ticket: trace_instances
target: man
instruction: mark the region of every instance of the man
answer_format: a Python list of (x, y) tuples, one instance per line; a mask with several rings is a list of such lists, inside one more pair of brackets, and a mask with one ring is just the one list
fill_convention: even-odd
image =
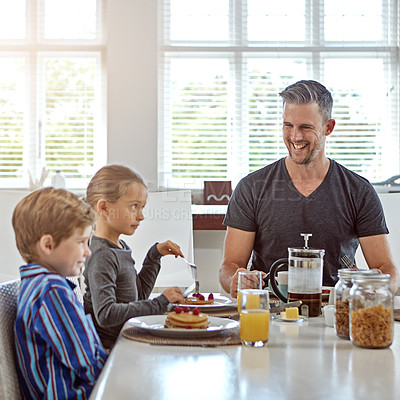
[(337, 280), (337, 270), (345, 267), (340, 260), (345, 254), (353, 260), (359, 243), (369, 267), (391, 275), (391, 289), (394, 293), (398, 287), (398, 275), (391, 256), (387, 238), (388, 231), (380, 201), (370, 182), (325, 156), (326, 137), (331, 134), (335, 126), (335, 121), (331, 116), (333, 101), (330, 92), (320, 83), (313, 81), (301, 81), (289, 86), (280, 94), (283, 99), (283, 139), (288, 150), (288, 156), (250, 174), (239, 182), (230, 201), (224, 223), (227, 227), (224, 250), (224, 259), (220, 271), (220, 282), (225, 290), (236, 298), (238, 272), (245, 269), (252, 254), (252, 269), (268, 272), (274, 260), (288, 256), (288, 247), (304, 247), (303, 233), (312, 233), (308, 245), (313, 248), (325, 249), (323, 276), (323, 285), (333, 286)]

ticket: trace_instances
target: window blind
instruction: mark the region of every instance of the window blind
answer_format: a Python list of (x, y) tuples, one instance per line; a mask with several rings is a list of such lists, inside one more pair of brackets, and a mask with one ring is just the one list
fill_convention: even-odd
[(23, 165), (24, 147), (24, 133), (26, 125), (26, 118), (24, 114), (27, 105), (25, 98), (27, 82), (25, 78), (26, 66), (26, 61), (25, 57), (7, 56), (0, 55), (0, 69), (3, 73), (0, 76), (0, 177), (5, 180), (13, 180), (21, 178), (21, 170)]
[[(43, 166), (47, 169), (50, 177), (60, 169), (66, 178), (67, 188), (84, 188), (95, 170), (106, 161), (105, 134), (105, 119), (103, 115), (104, 88), (102, 59), (105, 51), (102, 26), (103, 0), (79, 0), (33, 0), (28, 2), (17, 0), (2, 7), (0, 20), (6, 23), (7, 29), (0, 28), (0, 126), (0, 188), (28, 188), (30, 173), (34, 180), (40, 178)], [(44, 184), (50, 184), (50, 179)]]
[(77, 55), (76, 57), (43, 55), (41, 62), (44, 83), (43, 88), (44, 108), (41, 119), (42, 123), (41, 127), (44, 147), (43, 152), (46, 167), (51, 171), (61, 170), (69, 181), (77, 181), (81, 178), (88, 178), (93, 174), (94, 156), (95, 124), (100, 112), (100, 97), (96, 90), (100, 82), (100, 54), (95, 53), (90, 56)]
[(282, 104), (279, 94), (286, 86), (300, 79), (314, 79), (323, 83), (333, 93), (336, 128), (327, 141), (327, 155), (372, 181), (378, 181), (399, 173), (399, 50), (398, 29), (399, 11), (395, 0), (356, 0), (352, 1), (322, 0), (284, 0), (277, 2), (249, 0), (202, 2), (195, 0), (159, 0), (160, 11), (159, 70), (160, 81), (159, 156), (160, 186), (202, 188), (204, 180), (232, 180), (234, 184), (243, 176), (286, 155), (287, 151), (282, 140)]

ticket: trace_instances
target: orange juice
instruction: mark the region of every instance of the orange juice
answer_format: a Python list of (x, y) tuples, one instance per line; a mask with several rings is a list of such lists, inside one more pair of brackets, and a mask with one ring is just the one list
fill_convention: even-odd
[[(256, 309), (260, 308), (260, 298), (258, 294), (253, 294), (249, 295), (249, 293), (246, 297), (246, 309)], [(238, 302), (238, 312), (241, 313), (241, 293), (242, 292), (238, 291), (238, 298), (237, 296)]]
[(249, 310), (242, 310), (240, 317), (240, 336), (242, 341), (249, 342), (267, 342), (269, 337), (269, 323), (270, 317), (269, 310), (263, 309)]
[(247, 294), (246, 299), (246, 310), (255, 309), (259, 309), (260, 307), (260, 295), (258, 294), (250, 294), (252, 295)]

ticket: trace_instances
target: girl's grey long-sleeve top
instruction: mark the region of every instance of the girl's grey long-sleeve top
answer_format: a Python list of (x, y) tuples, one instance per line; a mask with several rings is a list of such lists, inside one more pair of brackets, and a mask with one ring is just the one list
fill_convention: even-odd
[(130, 248), (123, 240), (119, 240), (123, 247), (121, 248), (106, 239), (93, 236), (90, 242), (91, 256), (86, 259), (84, 274), (86, 289), (84, 296), (84, 306), (86, 314), (91, 314), (93, 321), (104, 346), (109, 349), (113, 346), (124, 323), (130, 318), (145, 315), (161, 314), (165, 312), (169, 303), (167, 299), (163, 294), (151, 300), (148, 299), (154, 285), (161, 266), (160, 262), (161, 256), (155, 244), (150, 248), (146, 256), (141, 270), (138, 274), (135, 267), (135, 262), (132, 257)]

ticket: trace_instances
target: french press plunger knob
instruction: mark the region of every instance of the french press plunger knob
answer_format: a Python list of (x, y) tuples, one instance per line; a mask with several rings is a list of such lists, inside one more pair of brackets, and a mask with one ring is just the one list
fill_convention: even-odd
[(308, 241), (310, 236), (311, 238), (312, 234), (310, 233), (301, 233), (301, 237), (302, 235), (305, 241), (305, 245), (304, 248), (307, 249), (308, 249)]

